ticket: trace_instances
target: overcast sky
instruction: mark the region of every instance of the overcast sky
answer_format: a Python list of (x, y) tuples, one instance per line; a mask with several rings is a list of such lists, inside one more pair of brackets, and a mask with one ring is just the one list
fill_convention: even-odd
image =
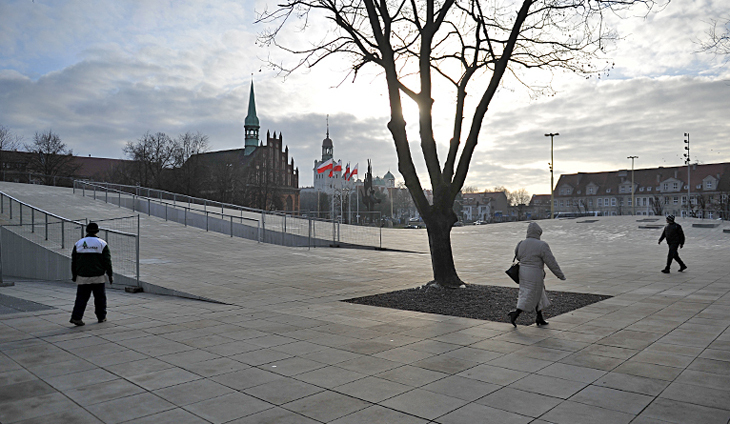
[[(386, 126), (389, 114), (382, 77), (366, 72), (354, 82), (344, 77), (349, 65), (344, 57), (284, 78), (265, 66), (266, 58), (292, 62), (283, 52), (256, 45), (256, 36), (266, 28), (255, 24), (256, 14), (267, 6), (267, 1), (105, 0), (0, 0), (0, 124), (30, 141), (34, 133), (53, 129), (75, 154), (122, 158), (124, 144), (149, 132), (164, 132), (173, 136), (186, 131), (199, 131), (209, 136), (211, 151), (243, 147), (243, 121), (247, 112), (249, 86), (253, 78), (262, 139), (268, 131), (281, 133), (301, 173), (300, 186), (311, 186), (313, 161), (320, 157), (327, 116), (336, 159), (359, 164), (361, 178), (369, 158), (373, 163), (373, 174), (381, 176), (389, 170), (401, 181), (392, 140)], [(555, 178), (561, 173), (590, 172), (631, 168), (630, 155), (637, 155), (636, 168), (683, 165), (684, 132), (690, 132), (692, 160), (709, 163), (730, 162), (730, 65), (725, 58), (699, 52), (699, 42), (706, 37), (712, 18), (730, 18), (730, 3), (726, 0), (676, 0), (656, 13), (612, 22), (622, 39), (608, 53), (608, 60), (616, 64), (609, 76), (599, 79), (559, 73), (551, 77), (554, 95), (530, 96), (515, 83), (506, 80), (488, 112), (466, 184), (483, 190), (502, 185), (511, 190), (526, 188), (530, 194), (549, 193), (550, 132), (561, 133), (555, 140)], [(437, 101), (435, 108), (441, 158), (445, 157), (450, 103)], [(428, 186), (422, 159), (417, 164), (424, 186)], [(414, 156), (420, 157), (417, 140), (413, 139)], [(411, 113), (406, 117), (411, 126), (416, 120)]]

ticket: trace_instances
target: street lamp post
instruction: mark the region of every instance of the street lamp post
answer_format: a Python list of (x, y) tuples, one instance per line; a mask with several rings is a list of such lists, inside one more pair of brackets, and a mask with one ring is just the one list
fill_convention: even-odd
[(634, 160), (639, 157), (637, 156), (629, 156), (628, 159), (631, 159), (632, 163), (632, 192), (631, 190), (632, 198), (632, 216), (635, 215), (635, 195), (634, 174)]
[(554, 208), (554, 136), (558, 136), (560, 133), (549, 133), (544, 135), (551, 138), (551, 161), (549, 165), (551, 176), (551, 219), (555, 219)]
[(684, 143), (687, 145), (683, 148), (687, 151), (684, 153), (685, 161), (687, 168), (687, 179), (688, 177), (687, 186), (687, 193), (688, 191), (687, 199), (687, 217), (690, 218), (691, 208), (690, 191), (691, 187), (690, 180), (690, 133), (684, 133), (685, 138)]

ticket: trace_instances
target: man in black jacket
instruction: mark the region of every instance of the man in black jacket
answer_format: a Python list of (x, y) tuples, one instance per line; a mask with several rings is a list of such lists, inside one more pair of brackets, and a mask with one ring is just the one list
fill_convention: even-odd
[(111, 254), (107, 243), (96, 235), (100, 230), (96, 223), (92, 222), (87, 225), (86, 236), (75, 243), (72, 253), (72, 280), (77, 283), (77, 293), (70, 323), (80, 327), (85, 324), (82, 320), (86, 306), (92, 292), (94, 296), (95, 313), (99, 323), (106, 322), (106, 304), (105, 285), (108, 276), (109, 284), (113, 283), (113, 276)]
[(659, 245), (666, 238), (669, 249), (666, 266), (661, 272), (665, 273), (669, 273), (672, 260), (676, 260), (680, 267), (678, 271), (682, 272), (688, 268), (678, 255), (678, 248), (682, 248), (685, 242), (685, 237), (681, 225), (675, 223), (675, 217), (672, 215), (667, 215), (666, 220), (667, 224), (664, 229), (662, 234), (658, 241)]

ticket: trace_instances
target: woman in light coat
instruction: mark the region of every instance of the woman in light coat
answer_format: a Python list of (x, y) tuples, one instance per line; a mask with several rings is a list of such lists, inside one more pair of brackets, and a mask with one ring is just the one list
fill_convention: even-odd
[(526, 239), (521, 241), (515, 249), (515, 255), (520, 264), (519, 275), (520, 284), (518, 301), (516, 310), (509, 313), (510, 322), (516, 327), (515, 321), (522, 311), (535, 309), (537, 313), (536, 325), (548, 325), (542, 315), (542, 310), (552, 305), (545, 292), (544, 281), (545, 273), (544, 268), (545, 264), (561, 281), (566, 279), (551, 251), (549, 245), (545, 242), (540, 240), (542, 230), (536, 222), (529, 222)]

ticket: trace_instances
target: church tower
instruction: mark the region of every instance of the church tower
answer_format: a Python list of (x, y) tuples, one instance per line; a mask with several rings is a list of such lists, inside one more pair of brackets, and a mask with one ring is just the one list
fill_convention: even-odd
[(245, 133), (245, 146), (244, 155), (248, 156), (259, 146), (259, 120), (256, 114), (255, 98), (253, 80), (251, 83), (248, 110), (248, 114), (245, 119), (244, 125)]

